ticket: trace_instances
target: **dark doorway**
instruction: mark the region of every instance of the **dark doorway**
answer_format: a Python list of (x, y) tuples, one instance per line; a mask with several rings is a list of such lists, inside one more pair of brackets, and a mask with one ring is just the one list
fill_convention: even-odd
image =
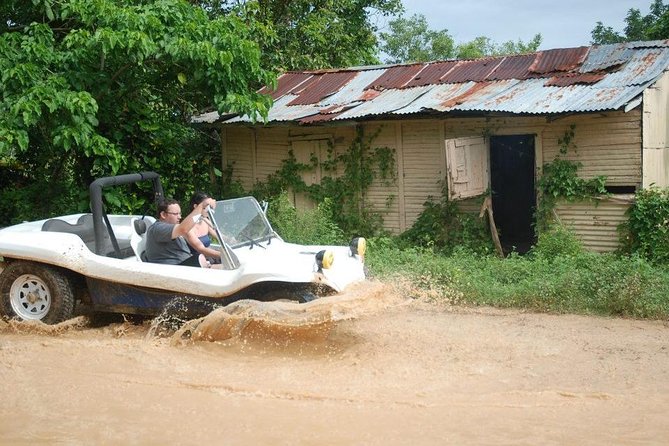
[(534, 221), (534, 213), (536, 204), (535, 183), (535, 152), (533, 135), (513, 135), (511, 136), (492, 136), (490, 142), (491, 183), (493, 210), (496, 225), (500, 234), (500, 240), (505, 253), (513, 251), (524, 253), (528, 251), (535, 242)]

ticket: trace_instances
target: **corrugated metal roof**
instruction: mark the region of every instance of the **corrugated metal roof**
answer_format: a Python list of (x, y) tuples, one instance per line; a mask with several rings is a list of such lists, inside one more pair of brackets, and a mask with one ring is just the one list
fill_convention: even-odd
[(545, 74), (557, 72), (563, 72), (570, 71), (580, 66), (583, 62), (589, 51), (589, 47), (576, 47), (578, 48), (555, 49), (538, 52), (534, 62), (530, 67), (529, 71), (539, 74)]
[(415, 75), (413, 79), (405, 85), (407, 87), (415, 87), (433, 84), (438, 84), (441, 80), (441, 78), (458, 64), (458, 61), (447, 61), (445, 62), (437, 62), (423, 65), (423, 69)]
[[(279, 78), (277, 89), (270, 94), (276, 99), (266, 121), (311, 124), (335, 120), (360, 119), (389, 115), (449, 113), (462, 111), (483, 113), (500, 112), (512, 114), (550, 114), (628, 109), (636, 104), (644, 89), (657, 80), (669, 68), (669, 40), (538, 51), (532, 54), (456, 61), (450, 61), (324, 71), (287, 73)], [(206, 114), (193, 119), (198, 122), (250, 122), (249, 117), (235, 117)]]
[(314, 81), (308, 87), (301, 90), (298, 97), (287, 105), (304, 105), (317, 103), (322, 99), (337, 92), (341, 88), (348, 82), (355, 77), (356, 72), (344, 71), (342, 72), (328, 72), (314, 76)]
[(416, 64), (414, 65), (388, 67), (379, 77), (379, 78), (372, 82), (367, 87), (367, 89), (373, 89), (378, 90), (400, 88), (404, 87), (409, 82), (423, 69), (424, 65), (422, 64)]
[(487, 59), (482, 59), (460, 62), (441, 78), (439, 82), (446, 83), (458, 83), (471, 81), (478, 82), (486, 81), (498, 65), (499, 66), (503, 59), (501, 58), (491, 58)]
[(533, 63), (535, 58), (535, 54), (527, 54), (529, 55), (511, 56), (505, 57), (499, 65), (495, 69), (488, 78), (488, 80), (519, 79), (525, 79), (529, 77), (536, 77), (536, 75), (530, 73), (529, 68)]
[(265, 94), (269, 93), (272, 97), (275, 100), (290, 92), (297, 87), (303, 84), (307, 80), (313, 77), (313, 74), (309, 73), (285, 73), (278, 78), (277, 83), (277, 90), (271, 90), (266, 87), (260, 90), (261, 93)]

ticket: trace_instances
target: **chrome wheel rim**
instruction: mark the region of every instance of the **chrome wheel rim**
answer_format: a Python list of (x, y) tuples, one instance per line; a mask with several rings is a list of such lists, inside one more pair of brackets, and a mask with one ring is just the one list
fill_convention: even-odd
[(13, 283), (10, 290), (10, 302), (12, 309), (16, 315), (23, 319), (36, 320), (40, 320), (45, 317), (49, 310), (51, 305), (51, 298), (49, 289), (43, 280), (36, 276), (27, 274), (18, 277)]

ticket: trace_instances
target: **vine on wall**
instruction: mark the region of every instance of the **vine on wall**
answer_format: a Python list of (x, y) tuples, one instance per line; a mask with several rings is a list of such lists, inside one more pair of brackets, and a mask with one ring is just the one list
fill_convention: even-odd
[(606, 176), (599, 176), (589, 179), (583, 179), (578, 176), (578, 170), (582, 167), (582, 163), (573, 161), (563, 158), (571, 150), (576, 151), (577, 147), (574, 141), (576, 125), (572, 124), (562, 137), (557, 140), (560, 147), (559, 152), (553, 161), (543, 165), (543, 172), (537, 183), (540, 197), (536, 212), (536, 222), (538, 230), (546, 230), (552, 218), (552, 214), (558, 200), (562, 199), (573, 201), (592, 198), (609, 194), (605, 188)]
[[(309, 163), (299, 163), (291, 149), (288, 154), (288, 158), (283, 160), (278, 171), (268, 177), (266, 181), (257, 183), (252, 192), (257, 198), (269, 199), (279, 196), (283, 191), (291, 190), (296, 193), (305, 193), (316, 203), (322, 203), (326, 198), (330, 200), (335, 221), (346, 233), (372, 235), (381, 231), (383, 222), (381, 215), (370, 210), (367, 193), (375, 179), (381, 179), (386, 186), (396, 182), (395, 153), (393, 149), (386, 147), (372, 147), (372, 143), (382, 128), (367, 136), (362, 126), (357, 126), (354, 139), (345, 152), (337, 154), (333, 142), (328, 142), (327, 158), (321, 161), (313, 153)], [(302, 178), (304, 173), (313, 171), (319, 168), (328, 175), (322, 175), (320, 184), (307, 185)]]

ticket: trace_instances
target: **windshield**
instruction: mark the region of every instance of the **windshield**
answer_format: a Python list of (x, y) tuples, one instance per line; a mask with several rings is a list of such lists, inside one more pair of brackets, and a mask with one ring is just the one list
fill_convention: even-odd
[(222, 236), (225, 242), (232, 247), (234, 247), (261, 241), (275, 235), (266, 217), (255, 198), (251, 197), (245, 197), (236, 199), (218, 201), (214, 214), (215, 221), (219, 228)]

